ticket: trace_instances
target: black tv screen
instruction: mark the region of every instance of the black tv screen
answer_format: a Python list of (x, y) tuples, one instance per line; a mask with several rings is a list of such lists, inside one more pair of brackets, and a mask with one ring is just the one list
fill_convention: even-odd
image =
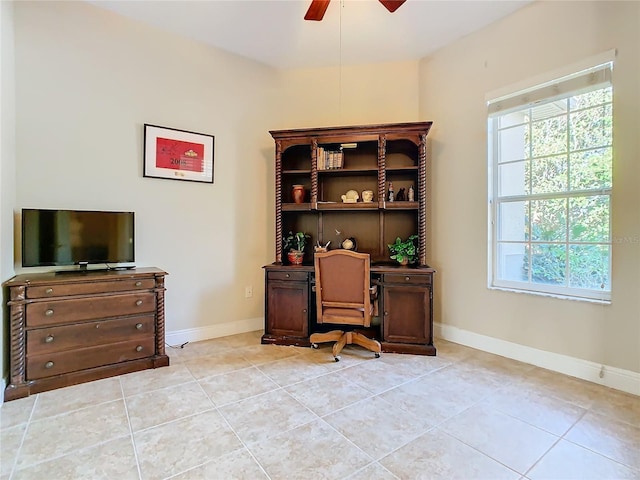
[(22, 209), (22, 267), (79, 265), (102, 263), (126, 263), (135, 261), (134, 228), (134, 212), (128, 212), (61, 210), (30, 209)]

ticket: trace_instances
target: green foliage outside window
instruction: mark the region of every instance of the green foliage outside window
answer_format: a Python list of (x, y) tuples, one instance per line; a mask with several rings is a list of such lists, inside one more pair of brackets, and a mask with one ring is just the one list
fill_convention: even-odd
[(524, 166), (523, 189), (526, 195), (557, 195), (553, 198), (533, 199), (524, 202), (524, 239), (531, 244), (525, 247), (522, 272), (524, 281), (550, 285), (562, 285), (574, 288), (609, 289), (609, 276), (610, 240), (609, 195), (599, 191), (612, 188), (612, 112), (611, 103), (611, 87), (561, 100), (567, 103), (557, 116), (548, 118), (549, 108), (534, 107), (524, 111), (525, 125), (521, 127), (524, 137), (523, 162)]

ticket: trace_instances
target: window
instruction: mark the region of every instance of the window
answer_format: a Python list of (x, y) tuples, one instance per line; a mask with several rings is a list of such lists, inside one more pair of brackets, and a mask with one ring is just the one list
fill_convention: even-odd
[(489, 148), (490, 273), (489, 286), (568, 297), (606, 301), (610, 300), (611, 284), (611, 237), (612, 139), (612, 107), (611, 62), (533, 88), (488, 102)]

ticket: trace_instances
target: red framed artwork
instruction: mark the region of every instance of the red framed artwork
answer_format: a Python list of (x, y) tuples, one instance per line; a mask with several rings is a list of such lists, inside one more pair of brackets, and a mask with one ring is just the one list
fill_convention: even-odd
[(214, 140), (215, 136), (152, 125), (144, 124), (144, 155), (143, 176), (147, 177), (213, 183)]

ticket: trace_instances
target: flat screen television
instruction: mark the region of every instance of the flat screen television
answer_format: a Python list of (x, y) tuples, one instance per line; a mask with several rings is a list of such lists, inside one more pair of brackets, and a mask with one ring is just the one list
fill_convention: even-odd
[(134, 224), (134, 212), (92, 211), (40, 209), (22, 209), (22, 267), (79, 265), (84, 268), (88, 264), (109, 264), (134, 262), (135, 257)]

